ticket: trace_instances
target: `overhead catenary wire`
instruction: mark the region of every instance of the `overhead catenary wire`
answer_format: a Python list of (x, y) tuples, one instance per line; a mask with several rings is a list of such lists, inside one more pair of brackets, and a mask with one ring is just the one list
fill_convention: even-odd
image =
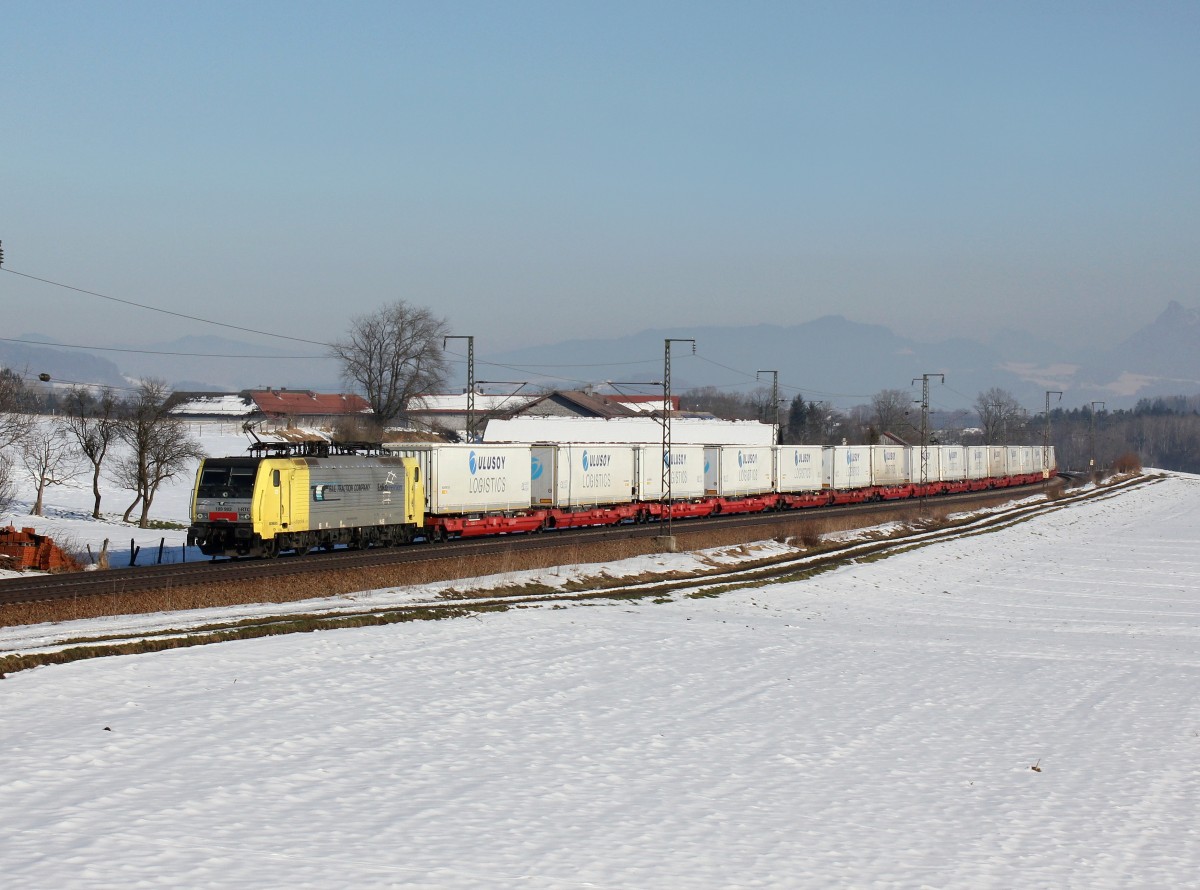
[(0, 265), (0, 271), (76, 292), (85, 294), (129, 306), (189, 320), (254, 334), (330, 348), (333, 348), (333, 344), (260, 330), (190, 315), (108, 295), (14, 270)]
[(130, 392), (137, 392), (141, 388), (132, 386), (120, 386), (112, 384), (103, 384), (63, 379), (55, 377), (48, 380), (43, 379), (42, 375), (25, 374), (21, 377), (29, 382), (36, 381), (44, 385), (56, 386), (63, 385), (74, 387), (82, 387), (88, 389)]
[[(807, 393), (815, 395), (838, 398), (870, 398), (870, 395), (833, 392), (819, 390), (787, 383), (780, 381), (779, 386), (781, 390), (785, 389), (799, 393)], [(695, 357), (700, 360), (742, 376), (749, 382), (756, 380), (755, 375), (748, 371), (731, 367), (697, 352)], [(727, 384), (716, 388), (730, 388), (739, 384)]]
[[(0, 271), (31, 280), (128, 306), (227, 329), (333, 349), (334, 344), (231, 324), (162, 308), (97, 292), (0, 266)], [(561, 364), (538, 363), (518, 364), (478, 360), (478, 364), (501, 368), (535, 376), (546, 382), (558, 381), (585, 386), (595, 381), (565, 375), (547, 374), (536, 369), (574, 369), (655, 365), (657, 360), (642, 360), (595, 363)], [(329, 355), (284, 356), (185, 352), (64, 344), (43, 344), (0, 337), (0, 342), (10, 342), (28, 345), (138, 354), (234, 359), (281, 360), (310, 360), (328, 358)], [(825, 391), (780, 381), (779, 389), (828, 398), (869, 399), (871, 395)], [(740, 376), (747, 382), (755, 381), (755, 375), (745, 370), (732, 367), (696, 352), (692, 357)], [(740, 384), (723, 384), (712, 387), (718, 389), (732, 388)], [(964, 394), (951, 390), (963, 398), (969, 398)]]
[(190, 357), (249, 359), (294, 359), (310, 360), (327, 358), (327, 355), (257, 355), (168, 351), (72, 344), (54, 342), (46, 343), (34, 341), (0, 337), (0, 341), (35, 347), (79, 349), (94, 351)]

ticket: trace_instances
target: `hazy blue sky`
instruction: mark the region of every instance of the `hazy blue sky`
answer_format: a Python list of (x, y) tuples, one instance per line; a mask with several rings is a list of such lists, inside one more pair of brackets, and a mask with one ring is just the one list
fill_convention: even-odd
[[(343, 334), (347, 318), (399, 297), (436, 308), (458, 333), (475, 334), (479, 351), (682, 324), (792, 324), (835, 313), (928, 340), (1002, 325), (1109, 342), (1152, 319), (1172, 298), (1194, 307), (1200, 287), (1200, 3), (527, 3), (9, 2), (0, 2), (0, 231), (8, 268), (133, 301), (321, 342)], [(226, 332), (0, 274), (5, 336), (40, 330), (69, 343), (102, 344)], [(30, 306), (41, 316), (13, 318), (10, 306)]]

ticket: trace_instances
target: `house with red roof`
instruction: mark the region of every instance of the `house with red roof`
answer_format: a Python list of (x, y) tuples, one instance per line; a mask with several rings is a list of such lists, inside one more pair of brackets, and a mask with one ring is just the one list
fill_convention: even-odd
[(329, 426), (339, 421), (374, 417), (368, 401), (356, 394), (326, 394), (305, 390), (282, 389), (250, 390), (243, 393), (253, 401), (262, 417), (270, 421), (284, 421), (301, 426)]

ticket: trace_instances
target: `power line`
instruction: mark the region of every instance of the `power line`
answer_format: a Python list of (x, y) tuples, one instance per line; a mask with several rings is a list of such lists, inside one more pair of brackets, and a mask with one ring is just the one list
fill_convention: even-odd
[[(623, 366), (651, 365), (658, 364), (657, 360), (640, 360), (636, 361), (620, 361), (593, 363), (573, 363), (567, 364), (527, 363), (521, 366), (522, 369), (547, 368), (603, 368)], [(504, 364), (480, 358), (476, 360), (478, 365), (491, 365), (506, 368), (516, 368), (517, 366)], [(444, 354), (457, 356), (461, 359), (465, 357), (462, 353), (447, 349), (443, 349)]]
[[(830, 397), (845, 398), (870, 398), (870, 395), (830, 392), (788, 384), (780, 381), (779, 388), (790, 390), (800, 393), (805, 393)], [(695, 357), (708, 363), (745, 377), (749, 381), (757, 379), (751, 373), (722, 364), (701, 354), (697, 353)], [(727, 384), (716, 388), (729, 388), (740, 384)]]
[(118, 298), (20, 272), (0, 265), (1, 271), (44, 283), (118, 303), (185, 319), (239, 331), (332, 348), (332, 344), (274, 333), (206, 319)]
[(24, 379), (32, 381), (36, 380), (41, 383), (53, 386), (60, 384), (83, 387), (91, 389), (110, 390), (116, 390), (128, 392), (134, 392), (138, 391), (139, 387), (120, 386), (109, 384), (88, 383), (86, 382), (54, 378), (47, 380), (43, 380), (40, 375), (36, 376), (30, 375), (22, 375)]
[(126, 353), (194, 357), (206, 357), (248, 359), (301, 359), (308, 360), (328, 358), (328, 355), (291, 356), (220, 354), (165, 351), (110, 347), (57, 343), (43, 343), (32, 341), (0, 337), (0, 342), (8, 342), (34, 347), (79, 349)]

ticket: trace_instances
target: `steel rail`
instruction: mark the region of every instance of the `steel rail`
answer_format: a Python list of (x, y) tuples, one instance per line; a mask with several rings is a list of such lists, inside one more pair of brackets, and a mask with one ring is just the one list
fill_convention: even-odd
[[(0, 580), (0, 606), (96, 596), (112, 596), (178, 589), (182, 587), (225, 584), (345, 571), (394, 567), (400, 565), (463, 559), (468, 556), (498, 552), (537, 552), (599, 541), (661, 537), (664, 528), (659, 522), (640, 525), (602, 526), (452, 540), (447, 542), (360, 550), (341, 549), (280, 556), (274, 559), (240, 559), (171, 564), (68, 573), (29, 575)], [(715, 516), (682, 521), (673, 527), (677, 537), (741, 528), (806, 524), (846, 515), (880, 519), (919, 513), (922, 505), (913, 499), (801, 509)], [(959, 505), (1011, 499), (1043, 491), (1048, 483), (1038, 485), (940, 496), (935, 503)]]

